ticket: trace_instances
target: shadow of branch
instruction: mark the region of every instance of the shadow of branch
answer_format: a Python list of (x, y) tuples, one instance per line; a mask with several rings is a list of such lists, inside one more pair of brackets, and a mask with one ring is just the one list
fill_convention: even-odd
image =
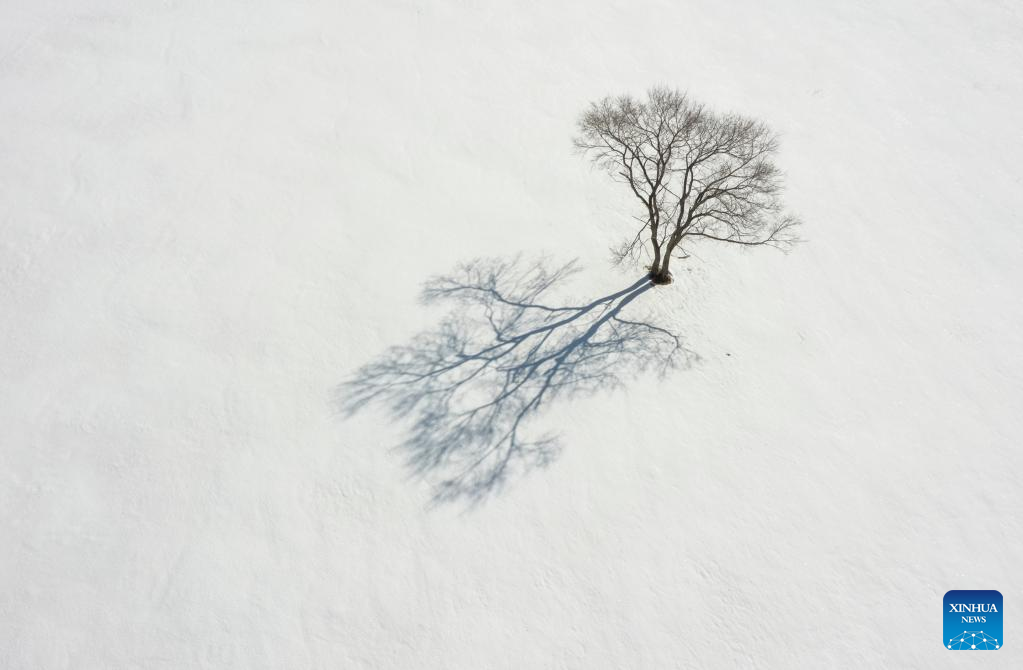
[(553, 400), (617, 386), (627, 378), (652, 369), (661, 375), (680, 365), (688, 366), (695, 358), (675, 332), (638, 315), (625, 317), (625, 309), (653, 286), (646, 277), (616, 292), (582, 304), (560, 304), (551, 294), (579, 270), (574, 261), (551, 269), (545, 259), (527, 263), (518, 258), (509, 260), (483, 259), (461, 265), (454, 273), (428, 280), (421, 296), (426, 303), (450, 303), (454, 308), (436, 329), (419, 334), (409, 344), (393, 347), (358, 371), (337, 389), (341, 412), (349, 416), (375, 401), (387, 406), (394, 417), (411, 421), (409, 435), (402, 445), (413, 472), (434, 482), (436, 501), (470, 500), (476, 503), (514, 476), (550, 463), (560, 449), (555, 435), (529, 435), (528, 421)]

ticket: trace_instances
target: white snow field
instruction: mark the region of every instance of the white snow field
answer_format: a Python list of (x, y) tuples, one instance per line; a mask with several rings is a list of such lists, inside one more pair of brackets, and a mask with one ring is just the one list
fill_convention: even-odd
[[(1023, 130), (1023, 4), (1011, 0), (897, 1), (464, 2), (7, 0), (0, 4), (0, 668), (44, 668), (467, 668), (1023, 668), (1023, 334)], [(571, 377), (523, 425), (523, 442), (556, 441), (522, 449), (491, 482), (502, 448), (484, 424), (461, 436), (452, 424), (457, 411), (352, 400), (374, 364), (398, 366), (458, 340), (426, 337), (446, 323), (486, 340), (479, 297), (576, 308), (634, 285), (641, 269), (612, 267), (607, 249), (627, 234), (633, 211), (624, 191), (572, 150), (576, 118), (591, 100), (661, 84), (687, 89), (700, 102), (760, 118), (781, 133), (786, 205), (804, 219), (803, 243), (789, 253), (700, 243), (675, 269), (676, 283), (639, 292), (616, 316), (681, 335), (681, 365), (658, 377), (641, 332), (602, 325), (601, 344), (571, 350)], [(949, 589), (997, 589), (1005, 596), (1004, 648), (975, 657), (942, 647), (942, 596)], [(446, 306), (420, 301), (425, 282), (467, 268), (485, 283), (494, 267), (513, 293), (574, 258), (577, 271), (540, 296), (478, 293)], [(570, 342), (605, 313), (605, 304), (566, 325)], [(458, 402), (487, 400), (482, 386)]]

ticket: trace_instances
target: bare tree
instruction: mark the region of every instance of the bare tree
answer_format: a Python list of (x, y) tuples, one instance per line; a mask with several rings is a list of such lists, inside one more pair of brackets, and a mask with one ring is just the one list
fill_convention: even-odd
[(778, 146), (777, 137), (763, 123), (734, 114), (718, 114), (690, 100), (684, 92), (663, 88), (653, 88), (642, 101), (629, 96), (609, 97), (593, 104), (580, 118), (575, 146), (616, 179), (624, 182), (643, 207), (635, 234), (615, 251), (620, 260), (651, 252), (650, 277), (655, 284), (671, 283), (670, 262), (674, 256), (686, 257), (684, 241), (709, 240), (749, 246), (763, 245), (783, 248), (795, 241), (792, 230), (799, 220), (782, 212), (779, 196), (782, 188), (780, 171), (772, 161)]

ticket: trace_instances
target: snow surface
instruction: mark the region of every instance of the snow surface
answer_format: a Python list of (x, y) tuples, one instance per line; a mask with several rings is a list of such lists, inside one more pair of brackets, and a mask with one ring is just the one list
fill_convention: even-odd
[[(1023, 383), (1021, 278), (1023, 7), (1019, 2), (466, 2), (10, 1), (0, 4), (0, 660), (2, 668), (1023, 668), (1021, 453)], [(519, 468), (480, 500), (434, 500), (446, 467), (409, 469), (416, 429), (377, 401), (346, 414), (353, 378), (444, 323), (446, 308), (419, 302), (424, 283), (476, 258), (560, 265), (578, 257), (579, 272), (558, 285), (550, 305), (580, 304), (630, 287), (639, 273), (610, 267), (608, 252), (632, 212), (623, 192), (571, 151), (575, 118), (589, 100), (656, 84), (680, 86), (714, 107), (759, 117), (781, 132), (788, 205), (805, 220), (805, 243), (790, 254), (699, 245), (669, 287), (646, 290), (622, 311), (680, 333), (688, 359), (662, 378), (619, 365), (611, 372), (622, 383), (545, 399), (529, 434), (553, 436), (561, 447), (543, 468)], [(1005, 597), (1006, 646), (979, 659), (940, 647), (942, 594), (968, 588), (998, 588)]]

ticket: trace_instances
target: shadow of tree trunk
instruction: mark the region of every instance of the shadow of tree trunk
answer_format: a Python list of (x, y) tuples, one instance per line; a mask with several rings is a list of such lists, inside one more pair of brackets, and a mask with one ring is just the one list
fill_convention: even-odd
[(517, 258), (511, 260), (483, 259), (464, 264), (451, 274), (430, 279), (421, 294), (425, 303), (450, 303), (455, 307), (434, 330), (419, 334), (408, 344), (396, 346), (363, 367), (337, 389), (339, 408), (349, 416), (372, 402), (384, 403), (395, 419), (411, 421), (408, 437), (401, 446), (414, 473), (428, 478), (435, 486), (435, 501), (480, 500), (509, 479), (550, 462), (559, 451), (556, 435), (529, 435), (528, 422), (553, 400), (620, 385), (625, 379), (653, 368), (660, 375), (680, 365), (688, 366), (695, 358), (676, 333), (636, 314), (626, 319), (625, 310), (653, 286), (647, 276), (616, 292), (582, 304), (560, 304), (551, 294), (578, 270), (575, 261), (551, 269), (544, 260), (527, 263)]

